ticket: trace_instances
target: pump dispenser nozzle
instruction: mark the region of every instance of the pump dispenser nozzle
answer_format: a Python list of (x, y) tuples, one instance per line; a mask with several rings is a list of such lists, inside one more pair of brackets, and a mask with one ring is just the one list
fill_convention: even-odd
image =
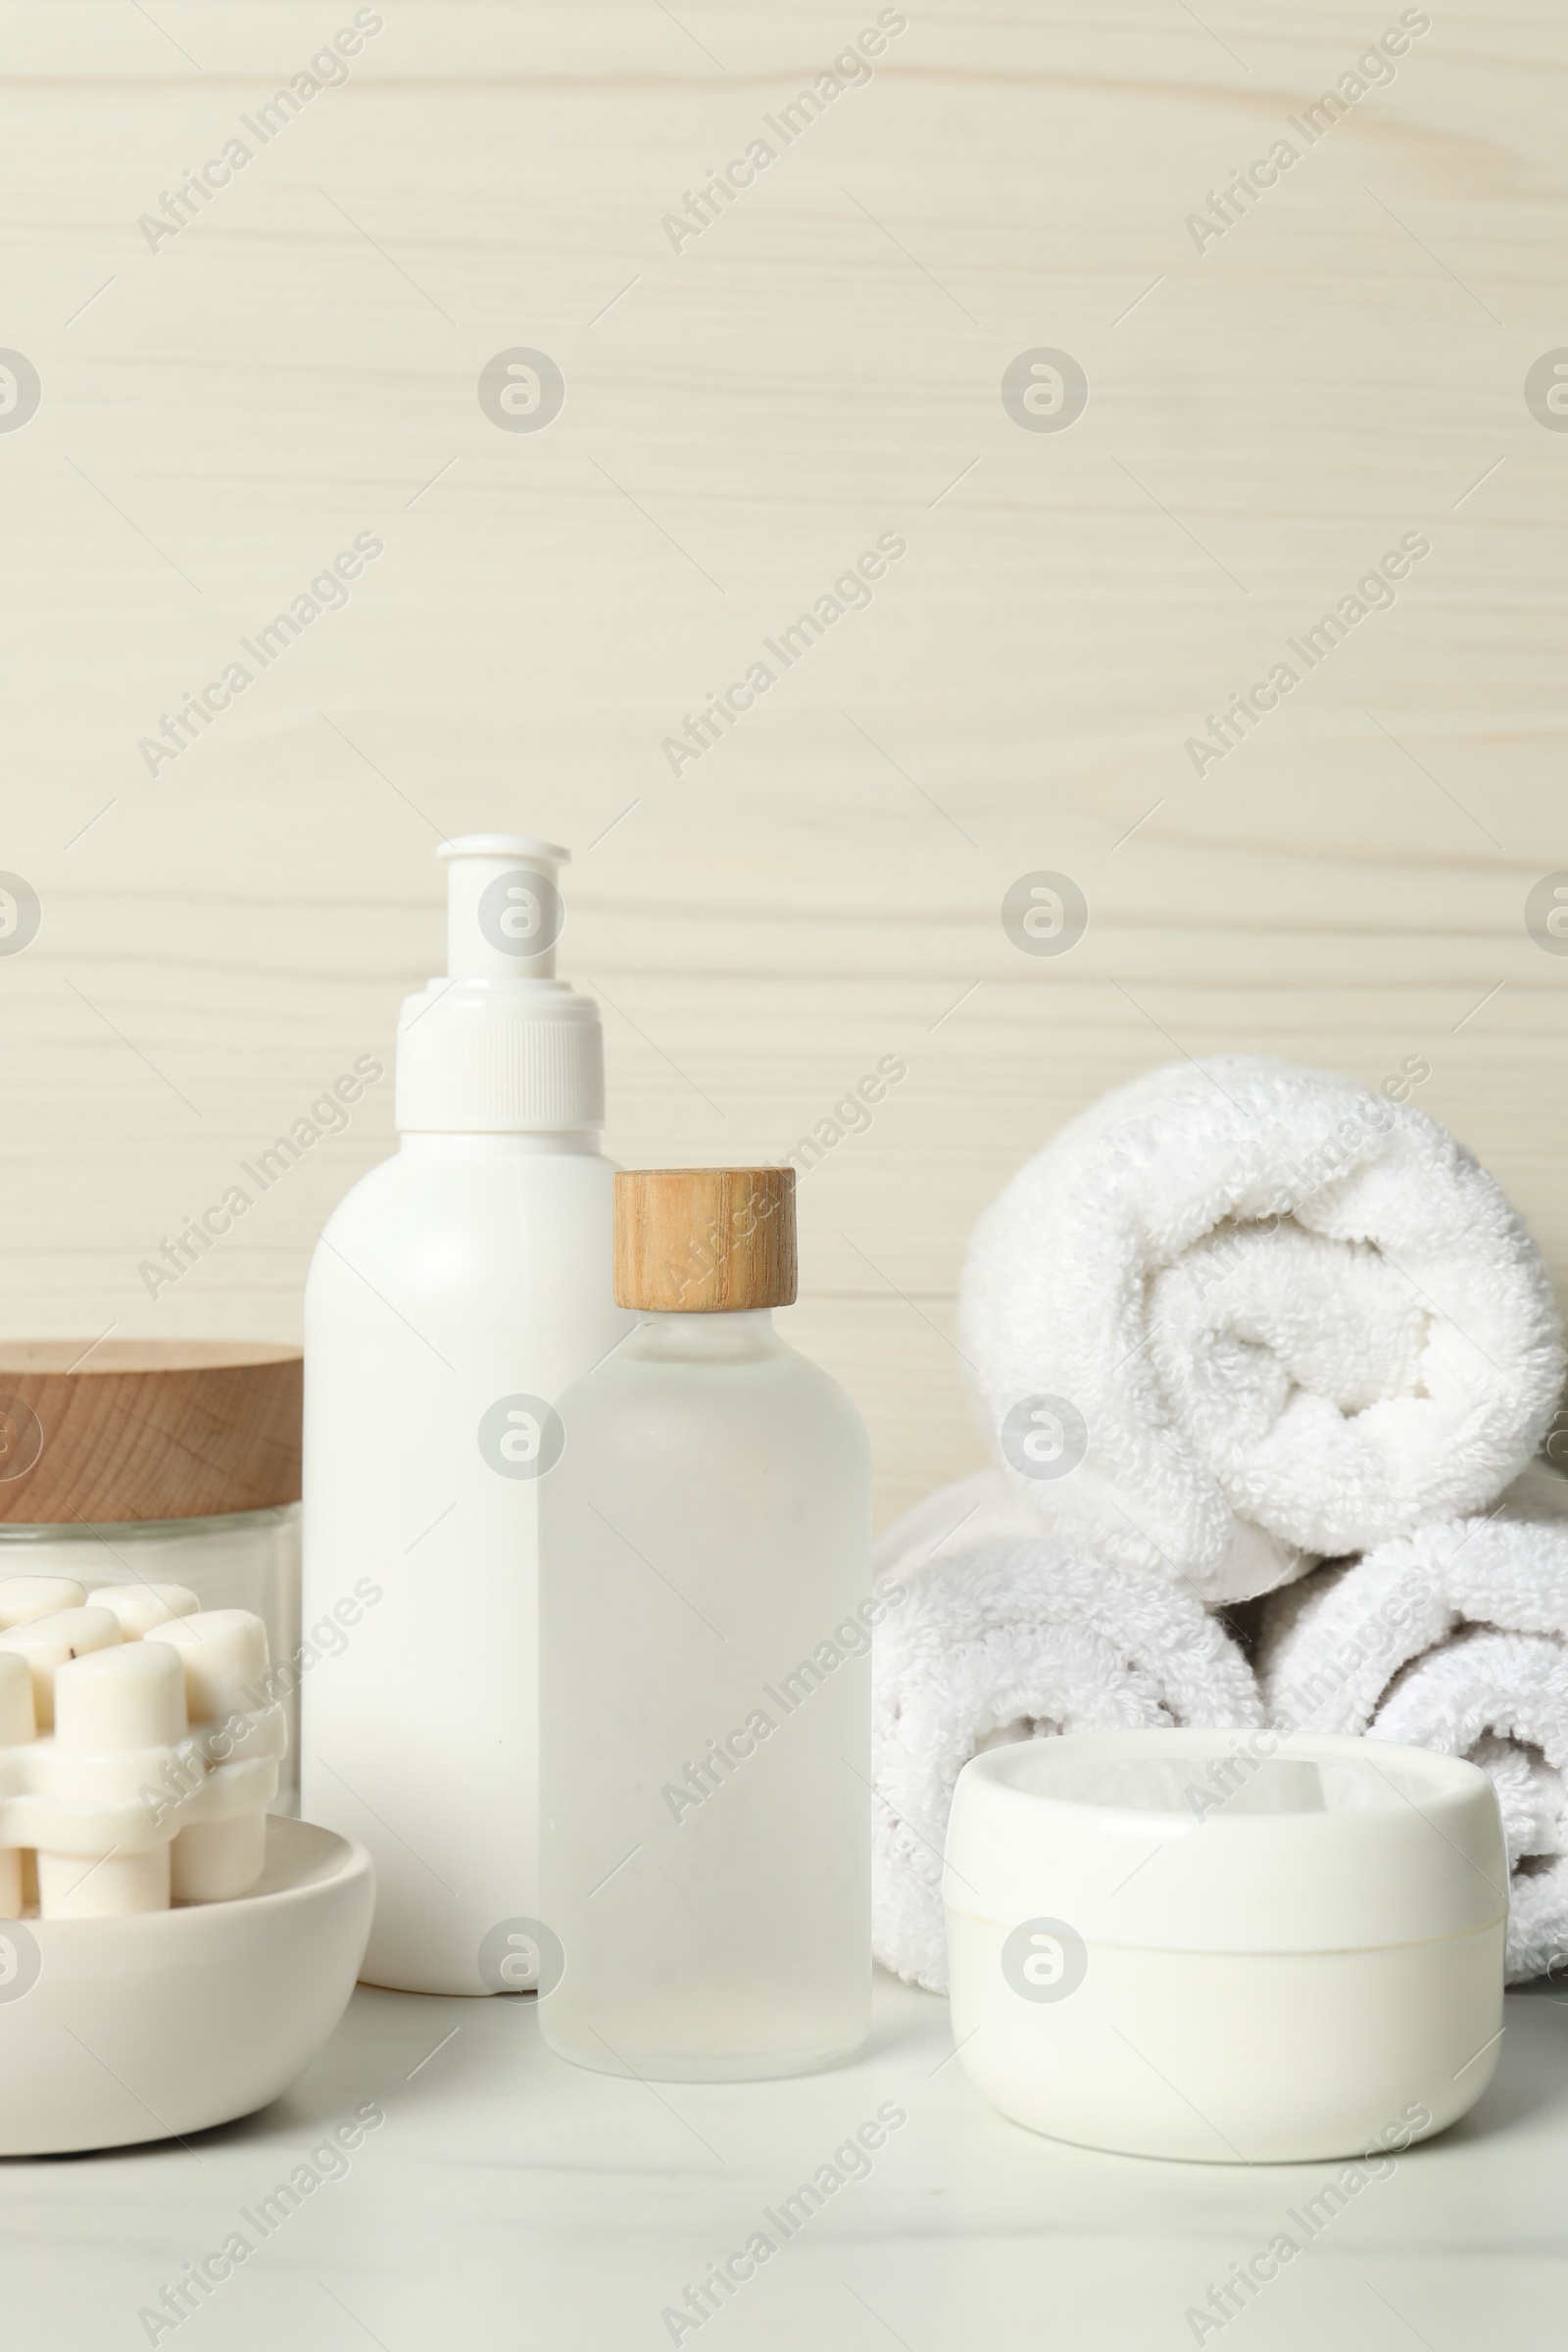
[(556, 878), (570, 857), (566, 849), (534, 837), (500, 833), (466, 836), (441, 844), (448, 881), (448, 973), (406, 1001), (400, 1016), (396, 1118), (399, 1130), (480, 1133), (575, 1131), (602, 1127), (604, 1115), (602, 1043), (597, 1006), (555, 976), (555, 954), (565, 916)]
[(571, 855), (566, 849), (524, 835), (481, 834), (444, 842), (437, 855), (448, 863), (448, 975), (455, 979), (553, 978), (555, 973), (555, 948), (564, 919), (557, 876)]

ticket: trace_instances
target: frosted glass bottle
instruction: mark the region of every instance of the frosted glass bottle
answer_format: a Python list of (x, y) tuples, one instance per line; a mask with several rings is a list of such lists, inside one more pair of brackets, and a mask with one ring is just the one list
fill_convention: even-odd
[[(794, 1298), (793, 1170), (636, 1172), (616, 1178), (617, 1300), (645, 1311), (632, 1336), (560, 1400), (565, 1449), (541, 1486), (541, 1921), (560, 1942), (564, 1971), (540, 2002), (541, 2031), (553, 2050), (591, 2069), (667, 2080), (746, 2080), (807, 2072), (851, 2054), (863, 2041), (869, 2018), (869, 1638), (861, 1615), (869, 1584), (869, 1447), (858, 1414), (838, 1384), (779, 1339), (766, 1298)], [(668, 1249), (669, 1187), (720, 1203)], [(713, 1262), (680, 1276), (690, 1251)], [(640, 1255), (636, 1224), (653, 1200)]]

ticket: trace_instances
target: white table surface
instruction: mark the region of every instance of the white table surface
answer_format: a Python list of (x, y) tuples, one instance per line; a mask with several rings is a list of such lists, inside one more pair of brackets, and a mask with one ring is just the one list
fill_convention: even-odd
[[(579, 2073), (544, 2048), (530, 1997), (463, 2002), (359, 1989), (335, 2038), (291, 2093), (249, 2121), (136, 2152), (0, 2164), (7, 2352), (102, 2352), (150, 2340), (138, 2314), (230, 2232), (359, 2104), (377, 2101), (386, 2121), (195, 2313), (157, 2340), (188, 2352), (354, 2352), (354, 2347), (540, 2347), (542, 2352), (650, 2352), (673, 2339), (662, 2314), (888, 2100), (906, 2111), (863, 2179), (850, 2182), (719, 2312), (679, 2340), (714, 2352), (816, 2351), (1158, 2352), (1197, 2340), (1186, 2314), (1230, 2268), (1264, 2244), (1337, 2168), (1191, 2166), (1117, 2158), (1057, 2144), (1004, 2122), (981, 2103), (951, 2055), (947, 2003), (879, 1977), (869, 2051), (851, 2066), (808, 2079), (752, 2086), (647, 2085)], [(1471, 2116), (1369, 2185), (1248, 2309), (1203, 2342), (1234, 2352), (1376, 2352), (1424, 2344), (1439, 2352), (1545, 2352), (1563, 2341), (1568, 2095), (1568, 1990), (1545, 1984), (1509, 1995), (1499, 2073)]]

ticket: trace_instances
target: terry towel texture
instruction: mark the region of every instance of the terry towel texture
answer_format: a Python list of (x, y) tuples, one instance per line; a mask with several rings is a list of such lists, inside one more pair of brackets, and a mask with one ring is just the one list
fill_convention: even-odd
[(1360, 1552), (1421, 1525), (1484, 1508), (1531, 1456), (1551, 1417), (1564, 1374), (1558, 1319), (1539, 1253), (1496, 1183), (1426, 1114), (1340, 1076), (1260, 1057), (1224, 1056), (1157, 1071), (1115, 1091), (1064, 1130), (1013, 1178), (977, 1224), (960, 1289), (959, 1347), (974, 1369), (979, 1410), (1029, 1511), (1067, 1543), (1187, 1584), (1216, 1605), (1285, 1584), (1320, 1558)]
[(1549, 1474), (1533, 1473), (1514, 1490), (1501, 1516), (1449, 1520), (1379, 1545), (1354, 1562), (1326, 1567), (1267, 1602), (1257, 1664), (1272, 1721), (1307, 1729), (1361, 1734), (1468, 1757), (1488, 1772), (1496, 1788), (1512, 1873), (1507, 1961), (1509, 1981), (1524, 1981), (1568, 1958), (1568, 1519), (1540, 1516), (1564, 1490)]
[(885, 1538), (877, 1552), (878, 1590), (893, 1576), (905, 1592), (876, 1629), (873, 1647), (873, 1935), (877, 1958), (900, 1975), (940, 1993), (947, 1990), (946, 1934), (941, 1888), (943, 1847), (955, 1782), (969, 1757), (1005, 1740), (1083, 1730), (1169, 1725), (1253, 1726), (1264, 1720), (1253, 1672), (1222, 1627), (1182, 1585), (1092, 1554), (1009, 1520), (1017, 1502), (1004, 1474), (992, 1470), (932, 1495)]

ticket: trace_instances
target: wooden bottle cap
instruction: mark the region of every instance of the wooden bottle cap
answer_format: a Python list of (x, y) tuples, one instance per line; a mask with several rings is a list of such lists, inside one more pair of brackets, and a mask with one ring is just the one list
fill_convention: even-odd
[(119, 1342), (0, 1341), (0, 1522), (32, 1525), (101, 1524), (232, 1514), (289, 1503), (301, 1495), (303, 1362), (297, 1347), (150, 1339)]
[(614, 1179), (614, 1295), (618, 1304), (646, 1311), (693, 1313), (769, 1308), (794, 1302), (797, 1293), (795, 1170), (787, 1167), (652, 1169), (617, 1172)]

